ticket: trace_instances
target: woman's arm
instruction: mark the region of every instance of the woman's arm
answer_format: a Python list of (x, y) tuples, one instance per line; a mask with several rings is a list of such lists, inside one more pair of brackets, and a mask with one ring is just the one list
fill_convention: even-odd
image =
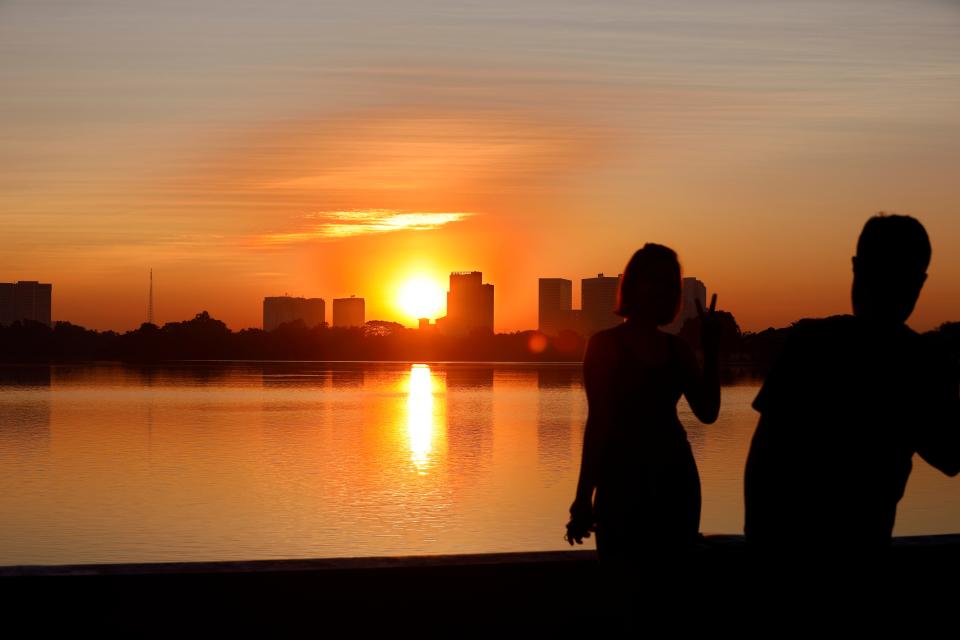
[(596, 334), (589, 341), (584, 361), (584, 383), (588, 404), (588, 415), (584, 434), (580, 473), (574, 502), (570, 509), (571, 519), (568, 529), (568, 538), (571, 544), (582, 542), (581, 538), (589, 536), (589, 530), (593, 524), (593, 496), (600, 473), (605, 445), (613, 414), (612, 399), (612, 385), (615, 367), (616, 350), (606, 335)]
[(678, 339), (684, 371), (684, 393), (692, 410), (699, 420), (706, 424), (713, 424), (718, 417), (720, 406), (719, 355), (719, 341), (721, 327), (715, 316), (716, 294), (712, 299), (709, 311), (705, 313), (697, 299), (697, 308), (699, 316), (701, 333), (701, 344), (704, 354), (704, 364), (702, 372), (693, 352), (686, 343)]

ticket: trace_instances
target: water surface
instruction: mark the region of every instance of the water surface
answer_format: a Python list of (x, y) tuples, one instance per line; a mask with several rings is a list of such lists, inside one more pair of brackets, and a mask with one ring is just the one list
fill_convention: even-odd
[[(2, 370), (0, 383), (0, 565), (252, 559), (568, 549), (562, 537), (577, 478), (586, 404), (578, 365), (310, 363), (236, 363), (133, 368), (119, 365), (60, 366)], [(739, 534), (743, 524), (742, 469), (757, 416), (749, 406), (759, 385), (750, 381), (724, 387), (722, 412), (715, 425), (701, 426), (681, 400), (680, 413), (701, 472), (704, 501), (701, 530)], [(897, 534), (960, 532), (960, 484), (941, 476), (918, 459), (898, 515)]]

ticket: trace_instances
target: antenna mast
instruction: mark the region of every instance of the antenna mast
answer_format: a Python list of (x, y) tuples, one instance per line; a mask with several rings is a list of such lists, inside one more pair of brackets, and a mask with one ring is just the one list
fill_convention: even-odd
[(153, 289), (153, 280), (152, 267), (150, 270), (149, 293), (149, 297), (147, 317), (147, 323), (154, 324), (154, 312)]

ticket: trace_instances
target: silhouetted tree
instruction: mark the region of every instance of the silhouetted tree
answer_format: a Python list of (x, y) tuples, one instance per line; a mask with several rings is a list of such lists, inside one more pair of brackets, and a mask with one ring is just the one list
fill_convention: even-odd
[[(567, 330), (541, 344), (542, 335), (534, 331), (494, 334), (488, 331), (478, 331), (462, 337), (407, 328), (396, 322), (374, 320), (361, 327), (306, 327), (302, 321), (287, 323), (270, 332), (255, 328), (233, 332), (221, 321), (202, 311), (190, 320), (166, 323), (162, 328), (145, 322), (137, 329), (120, 334), (113, 331), (94, 331), (66, 322), (57, 322), (53, 328), (29, 320), (0, 327), (0, 362), (37, 362), (95, 360), (118, 360), (147, 363), (163, 361), (200, 359), (315, 360), (529, 361), (535, 362), (578, 361), (582, 358), (586, 342), (585, 337)], [(740, 366), (746, 359), (761, 374), (773, 362), (792, 328), (767, 329), (758, 333), (741, 333), (733, 316), (726, 312), (716, 312), (721, 325), (721, 355), (725, 358), (735, 357)], [(960, 358), (960, 323), (948, 323), (927, 334), (928, 339), (936, 341), (936, 348)], [(691, 319), (680, 334), (698, 346), (698, 323)]]
[(379, 320), (372, 320), (366, 322), (364, 326), (364, 332), (366, 336), (387, 336), (402, 332), (406, 328), (401, 324), (396, 322)]

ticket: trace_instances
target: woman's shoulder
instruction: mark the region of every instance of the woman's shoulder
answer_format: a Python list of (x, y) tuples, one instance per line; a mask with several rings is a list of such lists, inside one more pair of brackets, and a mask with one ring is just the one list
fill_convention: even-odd
[(616, 326), (616, 327), (605, 329), (593, 334), (588, 340), (586, 350), (585, 361), (594, 361), (599, 360), (610, 361), (618, 357), (622, 350), (622, 338), (620, 329), (621, 325)]
[[(625, 323), (593, 334), (588, 341), (585, 360), (610, 362), (624, 358), (628, 361), (636, 360), (636, 346), (628, 335), (629, 328)], [(684, 362), (695, 360), (695, 355), (687, 342), (678, 336), (663, 331), (659, 331), (667, 350), (665, 362), (674, 362), (678, 360)]]
[(596, 332), (588, 340), (587, 347), (587, 351), (605, 351), (614, 350), (620, 347), (623, 341), (623, 330), (625, 325), (621, 324), (613, 327)]

